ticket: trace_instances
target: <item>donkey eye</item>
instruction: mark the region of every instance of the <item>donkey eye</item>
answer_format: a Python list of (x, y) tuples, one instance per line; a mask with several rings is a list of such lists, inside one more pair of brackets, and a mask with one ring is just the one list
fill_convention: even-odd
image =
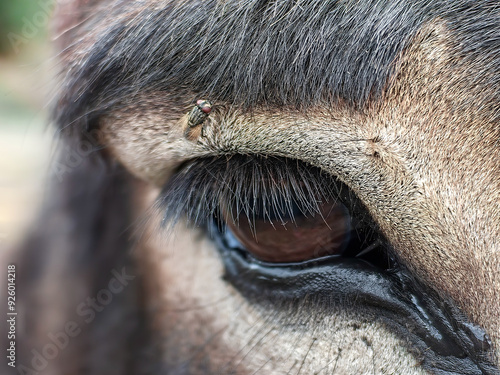
[(301, 211), (296, 201), (287, 202), (284, 196), (276, 197), (273, 205), (266, 207), (264, 199), (255, 199), (256, 206), (251, 217), (247, 217), (245, 213), (236, 213), (236, 208), (221, 210), (226, 227), (226, 236), (233, 235), (250, 254), (259, 260), (274, 263), (289, 263), (306, 261), (333, 255), (341, 255), (348, 245), (351, 235), (351, 219), (348, 209), (338, 200), (333, 199), (325, 202), (318, 202), (318, 212), (306, 213)]
[(159, 208), (165, 213), (164, 222), (175, 223), (181, 216), (185, 216), (191, 225), (205, 228), (223, 253), (230, 251), (240, 254), (250, 261), (275, 266), (294, 264), (313, 266), (322, 258), (358, 258), (384, 269), (391, 267), (392, 261), (383, 247), (381, 237), (371, 217), (353, 192), (339, 180), (317, 168), (299, 161), (284, 158), (237, 154), (228, 156), (192, 160), (183, 165), (165, 187), (159, 201)]

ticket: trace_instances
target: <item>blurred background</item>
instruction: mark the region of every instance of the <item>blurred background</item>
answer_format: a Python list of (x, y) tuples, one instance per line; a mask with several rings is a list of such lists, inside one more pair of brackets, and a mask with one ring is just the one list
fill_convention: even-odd
[(48, 125), (49, 103), (54, 94), (54, 79), (56, 67), (49, 38), (50, 18), (56, 2), (50, 0), (0, 0), (0, 246), (1, 256), (6, 254), (3, 249), (11, 248), (22, 239), (24, 233), (36, 214), (44, 194), (44, 178), (48, 170), (54, 135), (54, 131)]

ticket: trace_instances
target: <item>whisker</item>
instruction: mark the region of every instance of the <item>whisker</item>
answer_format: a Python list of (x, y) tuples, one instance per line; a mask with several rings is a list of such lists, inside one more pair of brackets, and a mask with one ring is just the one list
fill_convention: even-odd
[(380, 240), (378, 238), (377, 240), (367, 247), (357, 254), (356, 257), (361, 257), (369, 253), (377, 248), (382, 244)]

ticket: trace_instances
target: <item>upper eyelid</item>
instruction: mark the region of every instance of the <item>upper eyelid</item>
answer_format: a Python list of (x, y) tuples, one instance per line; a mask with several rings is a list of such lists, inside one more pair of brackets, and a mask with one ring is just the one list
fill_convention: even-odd
[(179, 169), (178, 173), (174, 174), (166, 184), (157, 202), (157, 207), (164, 216), (164, 222), (176, 222), (181, 215), (187, 215), (188, 219), (196, 223), (200, 223), (218, 210), (219, 204), (223, 201), (229, 204), (237, 203), (242, 210), (248, 210), (254, 202), (250, 202), (252, 194), (267, 194), (268, 199), (273, 200), (273, 194), (283, 194), (289, 197), (293, 196), (299, 200), (298, 204), (304, 211), (315, 212), (319, 211), (318, 197), (323, 196), (326, 200), (339, 194), (337, 182), (333, 177), (329, 178), (318, 169), (305, 165), (299, 161), (280, 158), (262, 159), (257, 156), (234, 155), (229, 158), (223, 157), (195, 159)]

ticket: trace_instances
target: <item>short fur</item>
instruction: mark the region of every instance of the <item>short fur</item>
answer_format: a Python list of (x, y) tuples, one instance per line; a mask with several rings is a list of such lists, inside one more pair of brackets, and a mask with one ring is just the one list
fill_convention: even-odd
[[(19, 363), (29, 364), (31, 348), (42, 346), (47, 332), (60, 329), (62, 323), (74, 318), (74, 304), (104, 288), (112, 269), (127, 266), (139, 279), (45, 370), (47, 374), (79, 374), (166, 373), (170, 374), (331, 373), (447, 373), (422, 360), (425, 355), (371, 317), (334, 308), (329, 316), (315, 311), (308, 300), (284, 322), (274, 312), (252, 305), (221, 278), (223, 270), (210, 241), (195, 231), (179, 227), (176, 242), (164, 241), (156, 230), (159, 219), (148, 210), (179, 166), (190, 159), (238, 154), (285, 157), (311, 164), (346, 184), (360, 198), (397, 254), (416, 277), (444, 298), (451, 298), (471, 321), (483, 327), (491, 338), (493, 349), (485, 360), (497, 364), (500, 345), (500, 244), (499, 113), (500, 81), (500, 6), (493, 1), (231, 1), (139, 1), (72, 1), (60, 8), (62, 83), (53, 118), (69, 145), (87, 143), (89, 132), (98, 131), (100, 137), (90, 137), (97, 150), (76, 167), (67, 168), (61, 184), (55, 184), (53, 204), (23, 251), (18, 265), (24, 274), (19, 293), (25, 306), (40, 306), (38, 316), (29, 318)], [(186, 114), (197, 99), (209, 99), (215, 107), (195, 138), (185, 138)], [(146, 214), (153, 225), (132, 231)], [(47, 295), (59, 302), (50, 308), (40, 304)], [(69, 156), (63, 153), (58, 162), (65, 167)], [(60, 279), (66, 283), (51, 290)]]
[[(500, 61), (498, 34), (498, 6), (495, 2), (459, 1), (414, 2), (401, 0), (388, 2), (374, 1), (359, 2), (310, 0), (305, 2), (277, 1), (173, 1), (151, 4), (146, 7), (133, 3), (121, 2), (110, 4), (105, 13), (105, 28), (98, 20), (78, 27), (83, 40), (69, 46), (67, 52), (78, 51), (77, 68), (67, 71), (64, 89), (56, 119), (60, 127), (89, 127), (102, 114), (119, 105), (132, 101), (136, 97), (152, 91), (168, 93), (169, 98), (206, 97), (214, 101), (228, 102), (245, 109), (257, 106), (295, 106), (303, 108), (320, 103), (329, 103), (341, 100), (354, 105), (362, 105), (370, 98), (374, 99), (380, 95), (394, 69), (393, 61), (405, 49), (422, 26), (438, 17), (444, 21), (460, 45), (467, 59), (484, 61), (481, 74), (489, 75), (493, 80), (490, 87), (498, 89), (500, 82), (495, 73)], [(81, 46), (89, 40), (93, 47), (82, 55)]]

